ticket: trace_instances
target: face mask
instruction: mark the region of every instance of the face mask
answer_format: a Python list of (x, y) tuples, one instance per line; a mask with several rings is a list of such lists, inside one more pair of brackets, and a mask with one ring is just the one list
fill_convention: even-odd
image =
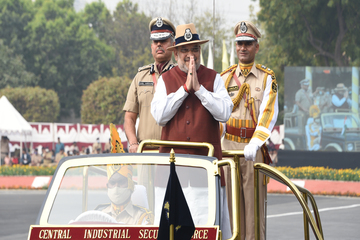
[(316, 124), (317, 123), (320, 123), (320, 119), (315, 119)]
[(131, 190), (127, 188), (113, 187), (115, 188), (108, 188), (108, 197), (110, 198), (111, 202), (117, 205), (120, 205), (124, 203), (130, 198), (131, 194)]

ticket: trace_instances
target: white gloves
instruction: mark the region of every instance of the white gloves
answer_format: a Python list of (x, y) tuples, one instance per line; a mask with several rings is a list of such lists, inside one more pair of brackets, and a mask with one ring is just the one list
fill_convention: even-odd
[(259, 146), (253, 143), (249, 143), (249, 144), (245, 146), (244, 151), (244, 156), (246, 161), (252, 160), (250, 161), (255, 161), (256, 154), (259, 148)]

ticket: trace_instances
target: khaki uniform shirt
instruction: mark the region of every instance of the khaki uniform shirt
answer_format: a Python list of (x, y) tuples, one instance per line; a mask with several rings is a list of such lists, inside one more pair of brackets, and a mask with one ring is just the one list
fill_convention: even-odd
[(137, 138), (139, 142), (145, 139), (161, 139), (161, 128), (156, 122), (152, 116), (150, 111), (151, 107), (151, 102), (153, 98), (155, 91), (154, 87), (153, 78), (151, 71), (153, 69), (157, 81), (160, 75), (170, 69), (174, 66), (174, 65), (171, 59), (163, 69), (162, 73), (160, 74), (157, 68), (155, 63), (139, 68), (138, 72), (134, 78), (131, 84), (127, 95), (127, 99), (122, 110), (131, 112), (138, 113), (139, 117), (139, 124), (137, 132)]
[[(264, 66), (259, 64), (255, 66), (254, 63), (247, 78), (242, 75), (239, 65), (236, 68), (235, 73), (238, 78), (241, 85), (245, 82), (249, 84), (250, 88), (250, 97), (254, 98), (255, 114), (257, 120), (257, 124), (256, 126), (250, 114), (249, 109), (245, 107), (245, 100), (242, 96), (240, 103), (233, 111), (227, 124), (233, 125), (234, 119), (239, 120), (246, 120), (244, 121), (240, 121), (238, 128), (243, 127), (256, 128), (254, 133), (250, 141), (254, 141), (260, 147), (267, 139), (269, 137), (277, 119), (278, 111), (277, 84), (272, 71)], [(232, 77), (227, 89), (232, 100), (237, 96), (239, 89), (233, 77)], [(232, 144), (231, 148), (224, 140), (223, 149), (227, 150), (242, 149), (249, 143), (247, 142)], [(232, 71), (229, 71), (221, 75), (225, 83)]]
[(52, 157), (52, 153), (50, 150), (49, 152), (45, 152), (44, 156), (43, 157), (43, 162), (42, 166), (49, 166), (51, 165), (53, 161)]
[(38, 155), (33, 154), (31, 158), (32, 161), (31, 161), (30, 165), (33, 166), (40, 166), (42, 159), (41, 155), (38, 154)]
[(102, 148), (101, 143), (95, 142), (94, 144), (93, 142), (92, 151), (93, 153), (97, 153), (97, 150), (100, 149), (100, 154), (102, 152)]
[[(309, 111), (309, 109), (312, 104), (312, 94), (308, 92), (310, 91), (306, 91), (303, 89), (299, 89), (296, 93), (295, 97), (295, 101), (300, 103), (299, 104), (305, 109), (307, 109), (307, 114)], [(299, 110), (303, 111), (300, 107)]]
[(104, 209), (102, 211), (108, 214), (114, 218), (117, 222), (123, 223), (127, 225), (149, 225), (154, 224), (153, 219), (153, 214), (148, 210), (142, 207), (135, 205), (134, 205), (130, 202), (125, 208), (125, 209), (118, 214), (116, 214), (111, 204), (107, 207)]

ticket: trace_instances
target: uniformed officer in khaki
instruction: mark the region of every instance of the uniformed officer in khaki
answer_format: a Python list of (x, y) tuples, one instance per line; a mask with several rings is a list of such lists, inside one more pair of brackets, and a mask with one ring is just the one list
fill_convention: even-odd
[(304, 79), (299, 82), (301, 86), (301, 89), (298, 90), (295, 95), (295, 101), (300, 111), (304, 113), (305, 117), (308, 117), (309, 113), (310, 106), (313, 105), (313, 97), (311, 91), (309, 91), (309, 86), (310, 82), (309, 79)]
[[(262, 36), (254, 24), (248, 21), (242, 21), (236, 24), (234, 31), (236, 38), (236, 50), (239, 61), (238, 65), (234, 65), (230, 67), (221, 74), (228, 92), (234, 104), (234, 107), (230, 118), (223, 127), (225, 134), (223, 141), (223, 150), (244, 150), (244, 158), (240, 158), (240, 184), (241, 239), (251, 240), (255, 239), (254, 210), (254, 163), (263, 163), (265, 154), (263, 145), (270, 136), (272, 130), (276, 122), (278, 111), (278, 103), (277, 84), (275, 76), (272, 70), (263, 65), (254, 63), (256, 54), (259, 50), (259, 46), (258, 39)], [(261, 239), (264, 239), (265, 231), (264, 210), (265, 188), (266, 180), (261, 173), (260, 196), (260, 205), (261, 223), (260, 227)]]
[(97, 209), (108, 214), (113, 217), (116, 221), (124, 224), (133, 225), (150, 225), (154, 224), (154, 216), (152, 212), (146, 208), (138, 205), (134, 205), (131, 200), (131, 196), (135, 188), (134, 183), (132, 179), (133, 176), (132, 165), (110, 164), (107, 167), (107, 173), (108, 181), (107, 185), (108, 191), (108, 196), (112, 204), (103, 205), (98, 207)]
[[(175, 27), (168, 19), (159, 17), (152, 20), (149, 25), (151, 44), (151, 50), (155, 63), (140, 67), (130, 86), (125, 104), (122, 110), (126, 111), (124, 126), (129, 145), (128, 148), (129, 152), (136, 152), (138, 147), (139, 142), (145, 139), (160, 139), (161, 135), (161, 128), (155, 121), (150, 112), (151, 102), (156, 88), (157, 80), (161, 74), (175, 66), (171, 59), (172, 55), (172, 51), (167, 51), (168, 47), (173, 46), (175, 34)], [(135, 129), (136, 120), (139, 115), (139, 122), (137, 134)]]
[(50, 151), (48, 147), (45, 147), (45, 151), (43, 151), (43, 163), (40, 165), (43, 166), (47, 167), (52, 166), (53, 160), (52, 152)]

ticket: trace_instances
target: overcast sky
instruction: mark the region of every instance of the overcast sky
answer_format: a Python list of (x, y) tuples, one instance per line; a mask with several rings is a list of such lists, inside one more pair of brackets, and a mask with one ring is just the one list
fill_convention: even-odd
[[(191, 3), (195, 4), (194, 7), (197, 13), (207, 11), (213, 12), (213, 0), (199, 0), (197, 1), (191, 0), (133, 0), (131, 2), (138, 3), (140, 12), (144, 12), (152, 17), (157, 17), (159, 12), (164, 13), (163, 16), (168, 18), (173, 21), (171, 17), (167, 16), (170, 12), (178, 17), (174, 20), (179, 22), (173, 24), (183, 24), (185, 23), (181, 15), (187, 13), (181, 10), (189, 8)], [(252, 0), (215, 0), (215, 5), (216, 15), (221, 15), (222, 19), (224, 19), (226, 25), (235, 26), (236, 23), (242, 20), (249, 20), (249, 6), (253, 4), (255, 13), (260, 10), (259, 4), (259, 0), (254, 1)], [(110, 11), (113, 11), (120, 0), (102, 0)], [(84, 8), (85, 4), (94, 1), (99, 1), (97, 0), (75, 0), (75, 8), (78, 10)], [(169, 11), (172, 3), (173, 9)]]

